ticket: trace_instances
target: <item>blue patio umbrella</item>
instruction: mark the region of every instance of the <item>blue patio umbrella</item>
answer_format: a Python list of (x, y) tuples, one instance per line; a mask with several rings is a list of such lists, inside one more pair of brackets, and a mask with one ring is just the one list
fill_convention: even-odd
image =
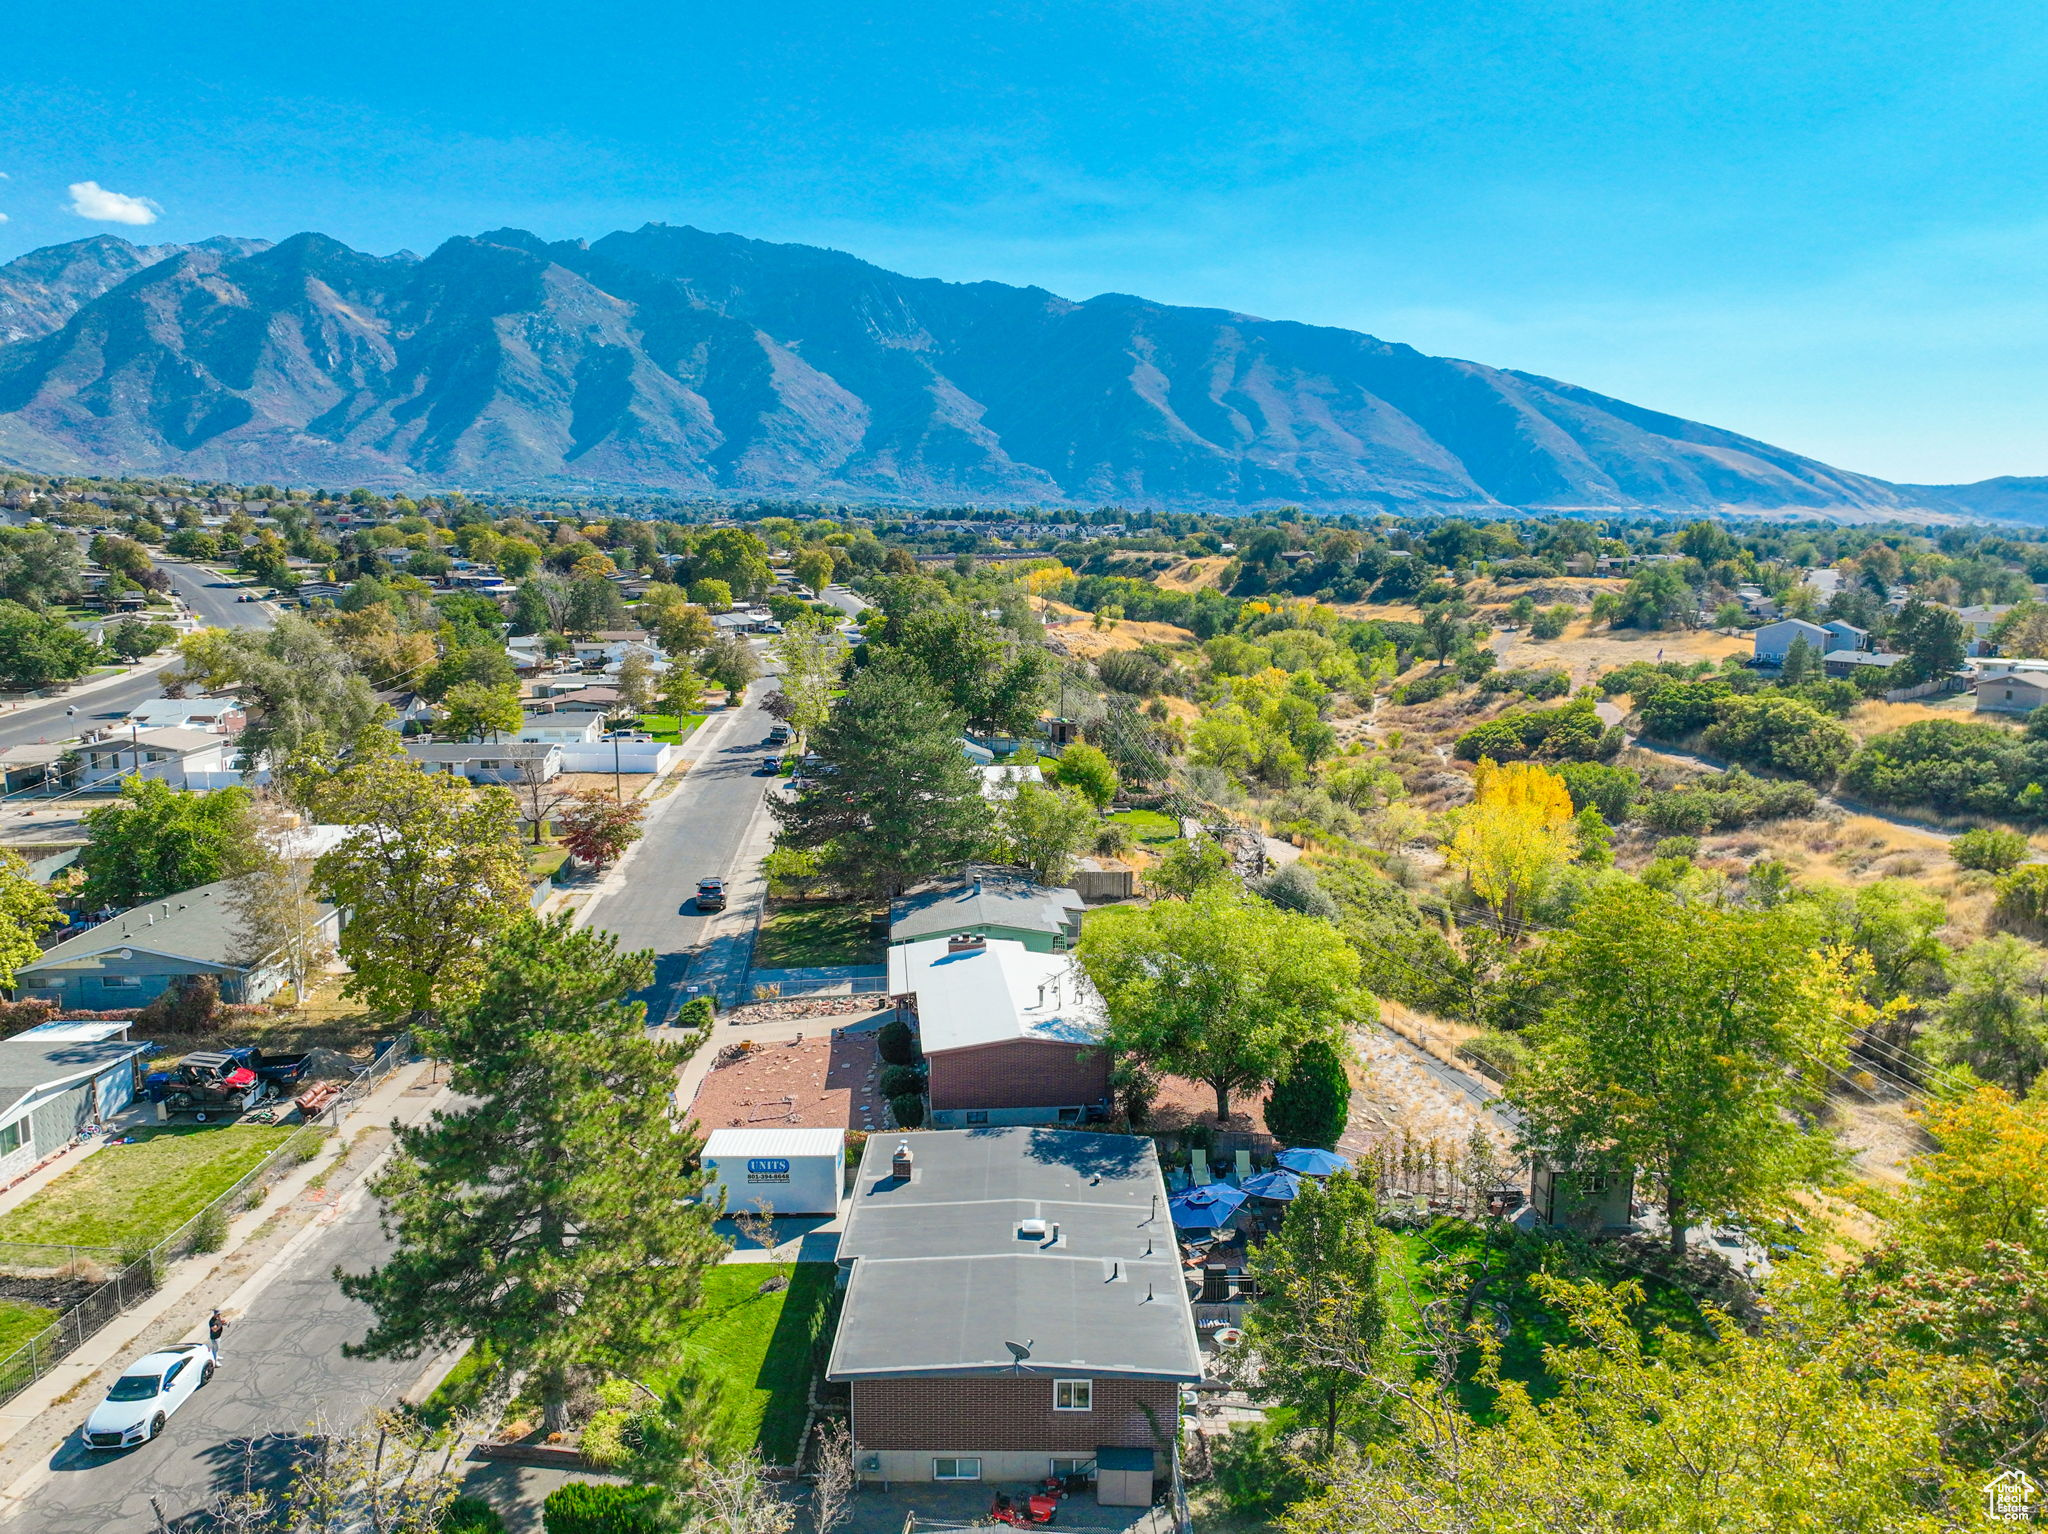
[(1242, 1185), (1242, 1191), (1255, 1197), (1276, 1201), (1290, 1201), (1298, 1195), (1301, 1184), (1298, 1174), (1284, 1170), (1276, 1170), (1258, 1174), (1246, 1180)]
[(1295, 1148), (1281, 1151), (1276, 1159), (1279, 1166), (1291, 1171), (1313, 1176), (1329, 1176), (1338, 1171), (1349, 1169), (1352, 1164), (1348, 1158), (1320, 1148)]
[(1169, 1198), (1169, 1209), (1173, 1223), (1178, 1227), (1190, 1229), (1219, 1229), (1227, 1223), (1248, 1195), (1236, 1189), (1220, 1183), (1186, 1190)]

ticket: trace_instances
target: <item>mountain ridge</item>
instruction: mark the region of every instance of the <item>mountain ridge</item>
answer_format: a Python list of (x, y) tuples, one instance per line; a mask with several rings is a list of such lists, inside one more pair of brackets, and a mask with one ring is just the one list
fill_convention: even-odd
[[(548, 241), (517, 228), (449, 238), (427, 255), (372, 256), (310, 230), (273, 243), (221, 237), (191, 245), (139, 246), (106, 234), (29, 253), (0, 267), (0, 460), (53, 472), (170, 472), (217, 478), (506, 490), (544, 486), (953, 503), (991, 501), (1373, 510), (1805, 511), (1870, 517), (1923, 509), (1964, 511), (1941, 487), (1902, 487), (1545, 376), (1436, 356), (1358, 332), (1109, 293), (1078, 301), (1035, 287), (902, 276), (843, 252), (653, 223), (593, 240)], [(2033, 507), (2030, 490), (1984, 500)]]

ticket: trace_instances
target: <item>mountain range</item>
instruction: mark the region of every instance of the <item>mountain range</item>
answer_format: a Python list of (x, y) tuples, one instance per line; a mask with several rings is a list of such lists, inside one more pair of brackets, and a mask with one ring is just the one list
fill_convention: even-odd
[(197, 478), (399, 488), (657, 490), (943, 503), (1110, 503), (1203, 509), (1299, 504), (1311, 510), (1748, 510), (1878, 517), (1924, 509), (2048, 521), (2048, 480), (2001, 480), (1968, 487), (1900, 486), (1533, 374), (1429, 355), (1357, 332), (1107, 294), (1078, 302), (1032, 287), (909, 278), (830, 250), (652, 224), (585, 244), (508, 229), (449, 240), (428, 256), (363, 254), (323, 235), (143, 246), (105, 235), (35, 251), (0, 267), (0, 462), (50, 473), (179, 473)]

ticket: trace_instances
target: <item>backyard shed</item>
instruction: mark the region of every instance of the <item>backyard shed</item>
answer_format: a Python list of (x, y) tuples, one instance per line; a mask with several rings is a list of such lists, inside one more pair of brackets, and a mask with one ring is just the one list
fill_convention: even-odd
[(728, 1211), (750, 1211), (761, 1200), (777, 1215), (836, 1214), (844, 1181), (845, 1130), (837, 1128), (719, 1128), (708, 1135), (703, 1162), (711, 1178), (705, 1197), (714, 1198), (722, 1189)]
[(137, 1058), (153, 1046), (128, 1039), (127, 1021), (49, 1022), (0, 1041), (0, 1186), (8, 1185), (67, 1146), (80, 1128), (95, 1119), (108, 1120), (128, 1105), (134, 1096)]
[(1150, 1448), (1103, 1446), (1096, 1451), (1097, 1503), (1104, 1506), (1148, 1507), (1153, 1501), (1154, 1451)]

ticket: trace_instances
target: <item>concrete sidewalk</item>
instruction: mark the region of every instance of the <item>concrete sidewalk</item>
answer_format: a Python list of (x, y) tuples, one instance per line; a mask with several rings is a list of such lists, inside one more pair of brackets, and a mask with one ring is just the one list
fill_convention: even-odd
[[(118, 1361), (168, 1314), (234, 1268), (237, 1256), (280, 1210), (289, 1207), (345, 1158), (351, 1141), (362, 1128), (391, 1123), (403, 1098), (429, 1076), (431, 1061), (398, 1067), (357, 1104), (313, 1159), (291, 1170), (271, 1184), (261, 1203), (232, 1217), (226, 1242), (218, 1252), (178, 1260), (154, 1294), (115, 1318), (40, 1379), (0, 1406), (0, 1452), (30, 1430), (45, 1413), (60, 1406), (74, 1413), (81, 1390), (97, 1373)], [(210, 1302), (228, 1310), (238, 1308), (242, 1291), (264, 1282), (290, 1260), (295, 1247), (289, 1240), (233, 1293)], [(0, 1494), (0, 1518), (12, 1511), (16, 1493), (13, 1487)], [(183, 1340), (200, 1340), (204, 1326), (193, 1326)], [(375, 1165), (362, 1175), (375, 1175)]]

